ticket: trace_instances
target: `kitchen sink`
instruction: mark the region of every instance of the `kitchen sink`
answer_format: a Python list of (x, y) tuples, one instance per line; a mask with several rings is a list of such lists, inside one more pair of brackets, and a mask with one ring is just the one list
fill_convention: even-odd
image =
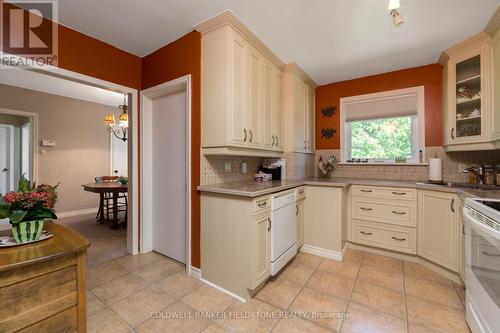
[(454, 182), (448, 182), (441, 186), (444, 186), (452, 188), (466, 188), (470, 189), (487, 190), (500, 190), (500, 186), (487, 185), (475, 184), (466, 183)]

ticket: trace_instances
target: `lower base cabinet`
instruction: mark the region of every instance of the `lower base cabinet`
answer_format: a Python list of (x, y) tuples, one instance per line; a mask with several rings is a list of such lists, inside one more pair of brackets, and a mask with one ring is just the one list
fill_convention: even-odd
[(459, 272), (460, 248), (460, 237), (459, 200), (458, 196), (454, 193), (420, 190), (418, 198), (418, 255), (447, 268), (455, 272)]
[(211, 193), (202, 193), (201, 200), (201, 278), (220, 287), (242, 299), (248, 300), (254, 294), (254, 290), (260, 286), (270, 275), (270, 235), (271, 209), (270, 196), (265, 196), (252, 199), (243, 197), (222, 195)]

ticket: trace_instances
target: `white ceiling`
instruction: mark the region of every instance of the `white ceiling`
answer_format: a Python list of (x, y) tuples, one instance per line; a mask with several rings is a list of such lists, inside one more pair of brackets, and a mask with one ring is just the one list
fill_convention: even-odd
[(113, 107), (118, 107), (118, 105), (123, 104), (123, 94), (84, 84), (45, 74), (18, 69), (3, 69), (0, 78), (0, 84), (4, 84), (51, 94), (105, 105)]
[(62, 24), (109, 43), (117, 47), (142, 57), (175, 40), (192, 30), (193, 26), (227, 9), (231, 10), (272, 50), (286, 63), (295, 62), (305, 70), (318, 84), (323, 84), (436, 62), (442, 50), (482, 30), (499, 5), (500, 0), (401, 0), (401, 11), (406, 23), (395, 29), (387, 10), (388, 0), (140, 0), (59, 0), (59, 20)]

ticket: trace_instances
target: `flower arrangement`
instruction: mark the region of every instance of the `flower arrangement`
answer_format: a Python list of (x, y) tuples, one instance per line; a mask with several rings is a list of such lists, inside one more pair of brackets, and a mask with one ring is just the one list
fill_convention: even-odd
[[(43, 221), (48, 218), (57, 219), (54, 209), (54, 206), (57, 200), (57, 188), (59, 184), (52, 186), (43, 184), (38, 186), (34, 182), (32, 186), (29, 181), (22, 176), (19, 182), (19, 188), (17, 192), (8, 192), (0, 196), (0, 219), (9, 218), (11, 224), (13, 229), (13, 235), (17, 242), (21, 243), (38, 239), (43, 227)], [(37, 222), (33, 229), (29, 224), (32, 222)]]
[(318, 162), (318, 167), (320, 171), (323, 175), (326, 175), (334, 171), (338, 163), (338, 161), (335, 155), (333, 154), (329, 154), (331, 155), (327, 155), (326, 162), (323, 161), (323, 157), (321, 155)]

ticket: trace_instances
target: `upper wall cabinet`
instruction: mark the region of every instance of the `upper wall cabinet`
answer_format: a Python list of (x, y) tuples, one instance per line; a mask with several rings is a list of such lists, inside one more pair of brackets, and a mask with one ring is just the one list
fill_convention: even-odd
[(316, 84), (295, 64), (289, 64), (284, 67), (283, 81), (284, 91), (284, 108), (285, 138), (285, 152), (315, 153), (315, 94)]
[(445, 121), (444, 142), (446, 151), (461, 151), (495, 149), (500, 148), (500, 112), (496, 112), (493, 106), (493, 82), (494, 78), (493, 65), (493, 57), (500, 57), (500, 47), (496, 47), (495, 55), (492, 40), (489, 34), (483, 32), (455, 46), (444, 51), (439, 62), (444, 65), (443, 78), (443, 94)]
[(228, 155), (274, 157), (279, 157), (283, 151), (282, 90), (281, 85), (282, 78), (281, 61), (261, 42), (231, 13), (226, 12), (195, 27), (202, 35), (201, 112), (202, 152), (206, 155)]

